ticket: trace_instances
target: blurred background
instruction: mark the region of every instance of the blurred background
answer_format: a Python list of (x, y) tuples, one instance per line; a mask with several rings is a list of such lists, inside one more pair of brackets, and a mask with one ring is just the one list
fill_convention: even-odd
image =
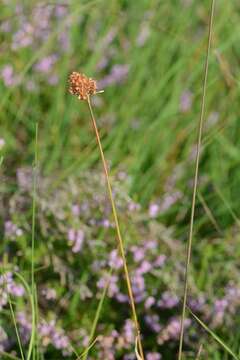
[[(91, 98), (108, 163), (126, 249), (147, 360), (176, 359), (178, 349), (185, 254), (189, 226), (198, 122), (200, 111), (210, 9), (210, 1), (181, 0), (177, 1), (145, 0), (132, 1), (118, 0), (107, 1), (101, 0), (32, 1), (2, 0), (0, 20), (0, 109), (1, 203), (1, 248), (0, 307), (1, 311), (0, 350), (2, 359), (21, 358), (9, 300), (12, 305), (23, 348), (23, 357), (27, 354), (32, 329), (28, 290), (23, 280), (30, 285), (33, 170), (35, 156), (37, 151), (35, 274), (37, 290), (37, 333), (35, 359), (77, 359), (93, 340), (98, 338), (87, 355), (87, 359), (135, 359), (134, 345), (135, 337), (122, 270), (122, 263), (117, 251), (114, 226), (99, 154), (91, 124), (87, 104), (71, 96), (67, 90), (67, 78), (72, 71), (79, 71), (97, 80), (98, 88), (105, 92)], [(239, 355), (240, 292), (239, 269), (240, 241), (239, 230), (240, 222), (239, 195), (240, 177), (239, 124), (240, 5), (238, 1), (220, 1), (216, 4), (206, 99), (206, 107), (194, 230), (193, 252), (190, 273), (189, 306), (235, 353)], [(185, 326), (184, 359), (196, 359), (197, 352), (202, 359), (228, 359), (233, 358), (188, 314)], [(108, 280), (110, 285), (103, 303), (98, 306)], [(37, 147), (35, 139), (36, 123), (39, 127)]]

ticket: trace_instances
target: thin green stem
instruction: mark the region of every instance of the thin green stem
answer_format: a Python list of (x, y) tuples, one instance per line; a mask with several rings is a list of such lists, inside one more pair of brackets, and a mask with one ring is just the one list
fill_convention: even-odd
[(198, 179), (199, 165), (202, 137), (203, 124), (204, 120), (206, 91), (207, 83), (210, 51), (212, 35), (213, 21), (214, 16), (215, 0), (212, 0), (211, 6), (211, 10), (209, 26), (208, 35), (208, 41), (204, 72), (203, 89), (201, 106), (201, 110), (199, 124), (198, 132), (197, 151), (195, 165), (195, 171), (193, 191), (191, 211), (190, 227), (189, 232), (189, 236), (187, 246), (187, 256), (185, 266), (184, 291), (182, 312), (181, 321), (181, 325), (179, 347), (178, 360), (182, 360), (182, 353), (184, 333), (184, 326), (186, 310), (188, 290), (188, 278), (190, 265), (192, 244), (193, 234), (193, 230), (195, 211), (196, 196), (198, 183)]
[(109, 276), (108, 280), (105, 286), (101, 295), (100, 301), (99, 301), (96, 313), (94, 318), (93, 323), (91, 330), (87, 347), (88, 348), (84, 351), (83, 360), (87, 360), (89, 351), (90, 350), (90, 346), (93, 341), (96, 330), (97, 325), (100, 317), (100, 315), (103, 305), (107, 292), (109, 285), (111, 274), (112, 276), (113, 269), (111, 268), (108, 274)]
[(11, 298), (9, 294), (7, 295), (8, 297), (8, 303), (10, 308), (11, 316), (13, 321), (16, 334), (19, 348), (21, 356), (21, 359), (23, 360), (25, 359), (24, 355), (21, 341), (20, 336), (18, 329), (16, 320), (12, 304)]
[(127, 287), (130, 301), (132, 312), (134, 322), (136, 331), (136, 335), (138, 342), (139, 350), (142, 360), (144, 360), (144, 356), (141, 338), (140, 328), (137, 315), (132, 289), (130, 277), (126, 259), (124, 248), (123, 241), (120, 229), (118, 217), (114, 200), (113, 198), (112, 189), (109, 176), (108, 169), (103, 150), (97, 126), (93, 112), (89, 95), (87, 100), (90, 113), (92, 122), (96, 137), (99, 149), (104, 170), (107, 183), (108, 193), (112, 208), (114, 220), (116, 228), (118, 243), (121, 257), (123, 262), (123, 266), (126, 280)]
[[(36, 294), (35, 281), (35, 237), (36, 215), (36, 198), (37, 178), (37, 174), (38, 152), (38, 123), (36, 123), (35, 128), (35, 141), (34, 154), (33, 175), (33, 185), (32, 206), (32, 221), (31, 242), (31, 295), (33, 299), (34, 307), (35, 308), (36, 303), (35, 298)], [(36, 322), (36, 311), (34, 311), (32, 315), (32, 331), (34, 335), (33, 358), (34, 360), (35, 358), (35, 350)]]

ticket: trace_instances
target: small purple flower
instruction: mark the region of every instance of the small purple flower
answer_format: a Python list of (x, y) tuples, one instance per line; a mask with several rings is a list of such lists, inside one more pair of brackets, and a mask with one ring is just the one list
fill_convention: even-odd
[(39, 62), (35, 64), (35, 70), (41, 73), (47, 74), (52, 70), (53, 66), (56, 62), (57, 60), (57, 56), (54, 54), (46, 57), (45, 57), (39, 61)]
[(187, 90), (185, 90), (182, 94), (180, 98), (180, 103), (179, 108), (180, 106), (180, 111), (184, 113), (188, 112), (191, 108), (192, 104), (192, 100), (193, 96), (191, 91)]
[(80, 215), (80, 209), (79, 205), (75, 204), (73, 205), (72, 206), (71, 211), (72, 209), (72, 214), (77, 217)]
[(108, 287), (108, 294), (110, 297), (114, 297), (115, 296), (119, 293), (119, 289), (117, 285), (118, 277), (115, 275), (113, 275), (109, 276), (109, 274), (105, 274), (97, 283), (97, 287), (100, 289), (104, 289), (107, 285)]
[(159, 212), (159, 205), (155, 203), (151, 203), (153, 204), (150, 204), (149, 209), (149, 216), (152, 218), (156, 218), (158, 216)]
[(103, 80), (98, 81), (98, 87), (101, 89), (114, 84), (119, 84), (123, 82), (127, 78), (129, 71), (129, 65), (123, 65), (117, 64), (112, 67), (110, 74), (109, 74), (102, 79)]
[(154, 297), (153, 296), (149, 296), (145, 301), (145, 304), (144, 305), (146, 309), (148, 309), (152, 307), (155, 303), (156, 301)]
[(160, 255), (155, 259), (154, 264), (153, 262), (154, 267), (158, 268), (158, 267), (162, 268), (166, 261), (166, 255), (162, 255), (164, 254)]
[(27, 47), (33, 43), (34, 28), (33, 27), (30, 23), (23, 23), (21, 28), (13, 35), (12, 45), (12, 49), (14, 50), (18, 50), (18, 49)]
[(132, 278), (132, 288), (135, 295), (139, 295), (143, 293), (145, 289), (145, 284), (144, 277), (140, 274), (136, 273)]
[(19, 83), (19, 79), (14, 75), (14, 73), (12, 65), (5, 65), (1, 70), (1, 76), (3, 80), (5, 86), (10, 87), (11, 87), (18, 84)]
[(145, 260), (141, 263), (141, 264), (139, 268), (137, 269), (136, 273), (140, 275), (148, 273), (152, 269), (152, 265), (149, 261)]
[(190, 307), (192, 311), (197, 312), (201, 311), (203, 307), (206, 302), (205, 298), (203, 296), (200, 296), (196, 299), (189, 299), (189, 301), (188, 302)]
[(109, 258), (109, 262), (108, 262), (110, 267), (114, 269), (119, 269), (123, 266), (123, 262), (120, 256), (119, 255), (117, 250), (114, 250), (110, 252)]
[(135, 333), (133, 321), (129, 319), (128, 318), (125, 322), (123, 329), (123, 335), (126, 342), (130, 344), (133, 344), (135, 340)]
[[(170, 319), (166, 327), (164, 327), (159, 335), (157, 341), (159, 342), (157, 343), (161, 345), (165, 342), (171, 340), (178, 340), (179, 338), (181, 327), (181, 319), (176, 317), (174, 317)], [(191, 321), (190, 319), (185, 319), (184, 324), (184, 328), (190, 327)]]
[(9, 220), (7, 221), (6, 221), (4, 225), (5, 225), (5, 235), (6, 237), (11, 239), (14, 240), (17, 238), (15, 237), (19, 237), (23, 235), (23, 233), (22, 229), (19, 228), (16, 224), (12, 223), (13, 222)]
[(216, 300), (214, 304), (214, 308), (215, 312), (219, 313), (220, 312), (224, 312), (228, 305), (228, 301), (225, 299), (219, 299), (217, 300)]
[(25, 290), (23, 286), (18, 284), (16, 284), (13, 282), (10, 286), (9, 290), (8, 290), (10, 294), (12, 294), (14, 296), (21, 297), (25, 294)]
[(84, 234), (83, 230), (79, 229), (80, 230), (69, 229), (68, 234), (68, 238), (69, 242), (72, 246), (72, 249), (73, 253), (77, 253), (81, 251), (83, 245), (84, 239)]
[(147, 352), (146, 359), (147, 360), (160, 360), (162, 359), (161, 354), (154, 352), (149, 352), (148, 354)]
[(179, 302), (179, 298), (175, 295), (174, 295), (167, 291), (165, 291), (162, 295), (160, 300), (158, 302), (158, 306), (163, 309), (172, 309), (172, 308), (177, 306)]
[(145, 252), (144, 248), (135, 246), (133, 246), (132, 245), (131, 250), (133, 254), (133, 258), (135, 262), (139, 262), (144, 259), (145, 253)]
[(156, 332), (157, 334), (160, 330), (161, 331), (162, 328), (159, 322), (159, 316), (156, 314), (152, 315), (148, 315), (144, 317), (146, 318), (144, 318), (146, 323), (152, 331)]

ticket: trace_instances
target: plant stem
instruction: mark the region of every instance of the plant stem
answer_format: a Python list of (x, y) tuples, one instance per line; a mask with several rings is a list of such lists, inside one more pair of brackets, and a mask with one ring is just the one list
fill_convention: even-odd
[(95, 133), (99, 149), (104, 170), (106, 179), (109, 196), (112, 208), (114, 220), (116, 227), (117, 236), (120, 253), (123, 263), (123, 265), (126, 281), (130, 302), (132, 311), (133, 319), (135, 324), (137, 340), (138, 340), (139, 351), (142, 358), (144, 360), (144, 356), (141, 338), (140, 328), (137, 316), (136, 308), (133, 295), (130, 277), (126, 259), (124, 248), (123, 241), (120, 229), (115, 203), (113, 198), (112, 189), (109, 176), (108, 167), (105, 158), (97, 126), (93, 112), (89, 95), (87, 100), (93, 126)]
[(178, 360), (182, 360), (182, 352), (184, 332), (184, 325), (186, 309), (187, 298), (188, 292), (188, 277), (190, 265), (192, 244), (193, 234), (193, 228), (195, 212), (196, 195), (197, 191), (198, 181), (199, 163), (201, 146), (203, 125), (205, 109), (205, 103), (207, 82), (209, 61), (210, 49), (211, 45), (213, 22), (215, 4), (215, 0), (212, 0), (209, 26), (208, 35), (208, 42), (206, 56), (204, 73), (203, 88), (202, 97), (200, 118), (199, 123), (198, 132), (197, 151), (195, 165), (195, 171), (193, 191), (191, 210), (191, 216), (190, 223), (189, 236), (187, 246), (187, 256), (185, 266), (184, 291), (182, 312), (181, 321), (181, 325), (179, 347)]
[[(31, 241), (31, 294), (33, 301), (33, 303), (36, 304), (35, 298), (36, 294), (35, 281), (35, 234), (36, 212), (36, 198), (37, 176), (37, 169), (38, 155), (37, 151), (38, 145), (38, 123), (36, 123), (35, 128), (35, 143), (34, 150), (35, 156), (34, 154), (33, 175), (33, 192), (32, 199), (33, 197), (32, 204), (32, 227), (31, 236), (32, 234)], [(32, 331), (34, 335), (33, 357), (34, 360), (35, 358), (35, 350), (36, 320), (36, 312), (35, 305), (34, 306), (34, 311), (32, 315)]]

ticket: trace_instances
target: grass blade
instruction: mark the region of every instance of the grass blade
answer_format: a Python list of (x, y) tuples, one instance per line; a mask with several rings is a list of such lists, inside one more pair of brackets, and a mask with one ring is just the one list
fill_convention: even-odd
[(191, 314), (200, 325), (204, 328), (206, 332), (208, 332), (217, 343), (222, 346), (223, 349), (235, 359), (238, 360), (240, 360), (240, 359), (229, 347), (224, 341), (209, 328), (203, 321), (188, 308), (188, 309)]
[(109, 274), (109, 279), (106, 284), (104, 288), (99, 302), (98, 305), (91, 330), (91, 331), (87, 348), (84, 352), (82, 356), (83, 356), (83, 360), (87, 360), (88, 354), (89, 351), (92, 346), (91, 345), (92, 342), (95, 334), (97, 325), (100, 317), (100, 315), (103, 305), (107, 292), (109, 286), (110, 276), (112, 275), (113, 269), (111, 268), (108, 274)]
[(195, 165), (195, 170), (193, 191), (191, 211), (190, 227), (189, 232), (189, 236), (187, 246), (187, 256), (185, 266), (184, 292), (183, 301), (182, 313), (181, 320), (181, 329), (180, 334), (179, 347), (178, 360), (182, 360), (182, 354), (184, 331), (184, 322), (185, 318), (186, 308), (188, 289), (188, 276), (190, 265), (192, 244), (193, 234), (193, 228), (195, 212), (196, 195), (197, 191), (199, 166), (200, 154), (202, 139), (202, 134), (204, 117), (205, 109), (205, 103), (207, 83), (208, 71), (209, 60), (212, 35), (213, 21), (215, 4), (215, 0), (212, 0), (211, 6), (211, 10), (208, 35), (208, 41), (204, 73), (203, 88), (200, 117), (199, 124), (198, 132), (197, 151)]

